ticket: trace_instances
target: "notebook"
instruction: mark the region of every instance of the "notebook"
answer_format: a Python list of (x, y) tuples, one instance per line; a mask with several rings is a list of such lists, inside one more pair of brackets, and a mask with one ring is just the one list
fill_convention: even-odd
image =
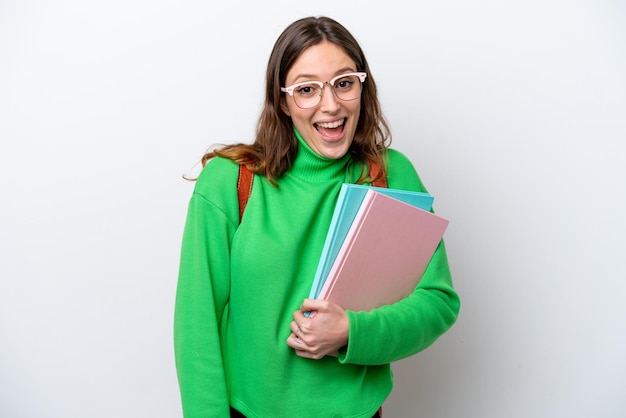
[(411, 205), (370, 188), (366, 193), (364, 198), (317, 298), (334, 302), (346, 309), (357, 311), (361, 310), (368, 311), (380, 306), (394, 303), (407, 296), (414, 290), (441, 240), (449, 223), (447, 219), (423, 209)]
[(418, 192), (395, 189), (374, 187), (362, 185), (348, 184), (342, 184), (337, 202), (325, 241), (322, 252), (309, 297), (313, 299), (317, 298), (344, 240), (368, 190), (373, 190), (398, 199), (425, 210), (430, 210), (434, 200), (433, 196), (424, 192)]

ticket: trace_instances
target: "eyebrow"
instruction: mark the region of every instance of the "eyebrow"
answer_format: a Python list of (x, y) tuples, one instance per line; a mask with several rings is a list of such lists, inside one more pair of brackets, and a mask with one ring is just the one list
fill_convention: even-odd
[[(294, 80), (291, 84), (295, 84), (300, 82), (299, 80), (304, 78), (308, 80), (309, 81), (321, 81), (318, 76), (310, 74), (299, 74)], [(344, 67), (336, 72), (331, 78), (331, 79), (335, 77), (344, 73), (354, 72), (358, 71), (350, 67)]]

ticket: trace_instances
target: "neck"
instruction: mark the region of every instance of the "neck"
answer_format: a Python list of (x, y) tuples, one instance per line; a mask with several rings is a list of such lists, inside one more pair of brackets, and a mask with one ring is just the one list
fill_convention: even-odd
[(318, 154), (307, 144), (298, 131), (294, 128), (295, 134), (298, 140), (298, 150), (296, 158), (290, 172), (290, 174), (308, 181), (318, 182), (345, 178), (347, 168), (351, 159), (349, 153), (338, 159), (333, 159), (322, 156)]

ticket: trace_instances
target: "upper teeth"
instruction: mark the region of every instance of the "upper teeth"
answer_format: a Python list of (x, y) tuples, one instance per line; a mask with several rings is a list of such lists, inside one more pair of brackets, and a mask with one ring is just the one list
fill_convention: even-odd
[(332, 122), (322, 123), (318, 123), (319, 126), (323, 128), (335, 128), (339, 126), (343, 125), (344, 120), (342, 119)]

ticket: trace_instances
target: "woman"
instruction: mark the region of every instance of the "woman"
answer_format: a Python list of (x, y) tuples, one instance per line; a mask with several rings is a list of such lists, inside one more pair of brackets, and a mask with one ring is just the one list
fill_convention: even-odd
[[(352, 312), (326, 301), (307, 299), (341, 183), (369, 183), (384, 177), (391, 188), (426, 191), (412, 165), (401, 153), (388, 148), (389, 130), (381, 112), (375, 83), (361, 48), (351, 34), (333, 19), (312, 17), (295, 21), (279, 37), (270, 56), (266, 76), (266, 95), (254, 143), (232, 145), (207, 153), (190, 202), (183, 239), (175, 318), (175, 344), (178, 375), (185, 417), (378, 417), (378, 410), (392, 389), (391, 362), (413, 355), (429, 346), (455, 322), (460, 302), (453, 288), (443, 241), (439, 246), (416, 290), (402, 301), (367, 312)], [(243, 219), (239, 219), (237, 188), (239, 164), (244, 164), (256, 174)]]

